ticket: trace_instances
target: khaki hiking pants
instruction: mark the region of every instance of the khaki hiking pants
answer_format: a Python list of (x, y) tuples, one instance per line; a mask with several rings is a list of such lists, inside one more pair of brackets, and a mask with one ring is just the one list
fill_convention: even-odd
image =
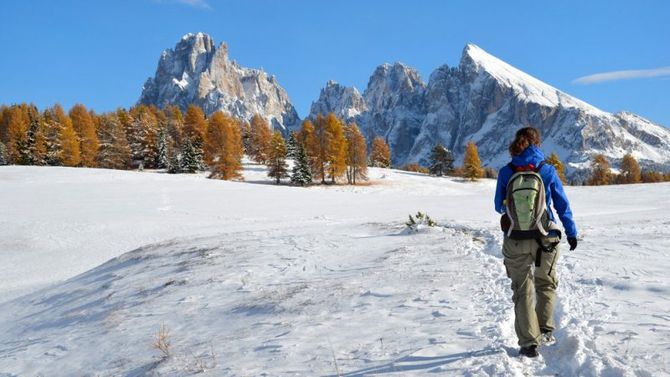
[[(558, 244), (553, 248), (553, 252), (542, 252), (539, 268), (535, 266), (536, 253), (539, 247), (536, 240), (515, 240), (505, 237), (503, 244), (503, 254), (507, 275), (512, 281), (513, 300), (515, 311), (515, 329), (518, 339), (518, 344), (522, 347), (539, 344), (541, 334), (540, 328), (553, 331), (555, 327), (553, 316), (553, 312), (556, 296), (555, 292), (558, 284), (556, 272), (556, 264), (559, 254)], [(545, 247), (549, 247), (553, 243), (557, 243), (560, 239), (556, 237), (545, 237), (541, 240)]]

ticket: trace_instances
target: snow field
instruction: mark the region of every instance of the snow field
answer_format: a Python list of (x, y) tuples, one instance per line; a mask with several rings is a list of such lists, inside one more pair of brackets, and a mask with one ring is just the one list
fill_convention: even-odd
[[(630, 376), (667, 375), (670, 331), (668, 278), (670, 241), (668, 184), (567, 188), (582, 239), (575, 253), (562, 248), (559, 262), (558, 343), (542, 348), (539, 360), (517, 359), (511, 296), (500, 253), (502, 239), (492, 207), (494, 181), (473, 183), (382, 169), (370, 171), (375, 185), (298, 188), (268, 185), (262, 168), (246, 165), (246, 183), (216, 182), (200, 177), (82, 169), (18, 167), (0, 168), (0, 195), (8, 200), (0, 202), (0, 257), (13, 263), (3, 266), (0, 282), (0, 349), (0, 376), (29, 375), (191, 375), (205, 372), (215, 375), (421, 375), (432, 372), (445, 375)], [(419, 210), (426, 212), (441, 225), (412, 233), (403, 229), (406, 216)], [(150, 346), (163, 323), (169, 330), (172, 356), (165, 358)]]

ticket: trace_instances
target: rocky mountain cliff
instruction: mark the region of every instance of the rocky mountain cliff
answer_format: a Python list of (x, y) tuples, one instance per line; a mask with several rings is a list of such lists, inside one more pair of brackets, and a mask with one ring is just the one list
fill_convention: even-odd
[(375, 70), (362, 97), (355, 88), (347, 88), (330, 81), (322, 91), (319, 99), (312, 104), (310, 116), (331, 111), (348, 120), (357, 122), (368, 138), (377, 135), (384, 137), (392, 148), (394, 165), (416, 162), (427, 164), (431, 148), (441, 142), (455, 153), (456, 159), (462, 161), (466, 143), (471, 140), (476, 141), (483, 165), (499, 168), (509, 161), (507, 147), (517, 129), (529, 125), (540, 128), (543, 136), (543, 148), (547, 153), (556, 152), (567, 165), (569, 175), (578, 180), (594, 154), (604, 153), (616, 166), (625, 153), (630, 152), (644, 165), (670, 171), (670, 130), (631, 113), (607, 113), (556, 89), (498, 59), (473, 44), (465, 46), (460, 63), (457, 67), (440, 66), (431, 74), (427, 84), (422, 81), (417, 71), (400, 63), (382, 65)]
[(174, 49), (167, 49), (161, 55), (155, 77), (147, 79), (138, 103), (155, 105), (161, 107), (171, 104), (185, 109), (190, 104), (199, 105), (207, 115), (220, 110), (238, 118), (248, 120), (255, 114), (265, 117), (274, 128), (285, 129), (299, 126), (300, 119), (286, 92), (278, 83), (275, 76), (268, 76), (264, 71), (242, 67), (234, 61), (229, 59), (227, 45), (223, 43), (216, 47), (211, 37), (203, 33), (185, 35), (177, 44)]

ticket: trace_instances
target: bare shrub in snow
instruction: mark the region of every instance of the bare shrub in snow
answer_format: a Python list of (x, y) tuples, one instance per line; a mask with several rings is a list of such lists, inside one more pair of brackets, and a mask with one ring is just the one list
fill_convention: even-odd
[(155, 337), (154, 342), (151, 346), (161, 352), (164, 358), (168, 358), (170, 355), (170, 338), (169, 330), (165, 324), (162, 324)]

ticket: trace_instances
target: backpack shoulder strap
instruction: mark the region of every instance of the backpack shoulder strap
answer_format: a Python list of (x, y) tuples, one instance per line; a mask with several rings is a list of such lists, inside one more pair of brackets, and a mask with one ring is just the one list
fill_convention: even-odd
[(537, 173), (539, 173), (542, 168), (545, 164), (546, 160), (544, 160), (542, 161), (538, 164), (538, 166), (533, 170)]

